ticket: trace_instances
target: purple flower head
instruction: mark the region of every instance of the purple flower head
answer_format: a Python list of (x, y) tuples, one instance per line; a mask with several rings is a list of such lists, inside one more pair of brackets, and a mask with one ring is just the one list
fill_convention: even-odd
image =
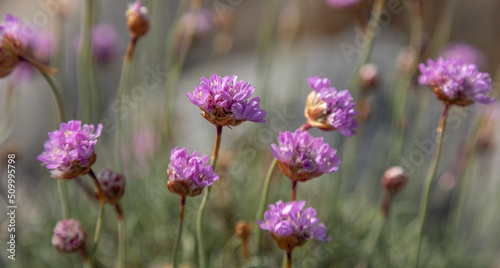
[(461, 43), (451, 42), (440, 52), (440, 57), (447, 59), (447, 58), (452, 59), (461, 59), (464, 64), (475, 64), (480, 68), (485, 67), (487, 61), (486, 57), (484, 53), (472, 46), (465, 43)]
[(48, 134), (49, 138), (44, 144), (44, 151), (36, 158), (45, 164), (47, 169), (51, 169), (52, 178), (71, 179), (89, 172), (92, 164), (95, 162), (96, 156), (94, 152), (94, 147), (97, 142), (97, 138), (101, 135), (102, 124), (99, 124), (96, 131), (93, 125), (85, 125), (81, 126), (81, 121), (72, 121), (60, 124), (60, 129), (53, 131)]
[[(100, 23), (95, 25), (92, 29), (91, 34), (91, 43), (93, 55), (97, 62), (101, 64), (107, 63), (110, 59), (114, 57), (121, 48), (120, 44), (121, 45), (118, 34), (115, 29), (111, 24), (105, 23)], [(81, 50), (81, 37), (79, 36), (75, 38), (74, 47), (77, 52)]]
[(129, 29), (130, 36), (132, 39), (136, 39), (146, 34), (149, 28), (149, 22), (148, 11), (146, 7), (141, 5), (141, 1), (137, 0), (132, 4), (130, 4), (128, 9), (126, 12), (127, 21), (127, 25)]
[(302, 246), (309, 240), (314, 238), (320, 241), (331, 241), (331, 238), (326, 238), (326, 226), (316, 218), (316, 212), (314, 208), (310, 207), (303, 209), (305, 205), (305, 201), (294, 201), (285, 203), (280, 200), (275, 205), (273, 204), (269, 205), (269, 210), (264, 213), (264, 220), (258, 220), (256, 224), (259, 224), (261, 229), (270, 231), (272, 237), (280, 248), (284, 250), (291, 250), (296, 246)]
[(330, 173), (337, 170), (340, 162), (335, 149), (330, 148), (328, 144), (323, 142), (323, 138), (316, 138), (312, 136), (306, 131), (297, 130), (293, 133), (288, 131), (284, 132), (280, 132), (278, 139), (278, 145), (271, 143), (271, 149), (273, 156), (279, 161), (279, 165), (281, 172), (294, 181), (306, 181), (320, 176), (325, 173)]
[(347, 90), (339, 91), (334, 87), (330, 87), (330, 80), (316, 76), (314, 77), (308, 78), (308, 82), (313, 90), (309, 95), (306, 102), (306, 106), (304, 114), (307, 119), (310, 126), (319, 128), (323, 130), (337, 130), (345, 136), (351, 136), (356, 134), (355, 129), (359, 128), (357, 121), (354, 117), (360, 113), (354, 110), (355, 104), (352, 97)]
[(200, 107), (203, 117), (213, 124), (221, 126), (236, 126), (246, 121), (250, 121), (258, 123), (265, 123), (266, 110), (260, 109), (260, 97), (255, 97), (249, 100), (255, 89), (250, 83), (241, 80), (237, 82), (237, 76), (226, 76), (222, 78), (214, 73), (209, 79), (202, 77), (200, 85), (196, 87), (193, 93), (187, 93), (187, 96), (192, 103)]
[(189, 155), (186, 148), (174, 148), (171, 152), (170, 163), (167, 170), (168, 182), (168, 189), (173, 193), (175, 193), (185, 197), (188, 196), (196, 196), (202, 193), (203, 188), (209, 186), (214, 182), (219, 179), (218, 175), (214, 174), (212, 167), (208, 163), (208, 156), (204, 155), (200, 156), (198, 152), (194, 150), (193, 154)]
[(84, 250), (86, 241), (87, 235), (78, 221), (74, 219), (66, 219), (58, 222), (53, 230), (52, 243), (56, 249), (62, 252), (69, 253), (74, 252), (78, 250)]
[(466, 106), (476, 102), (487, 104), (494, 102), (494, 99), (488, 97), (491, 90), (491, 79), (488, 73), (483, 73), (479, 72), (477, 66), (473, 64), (463, 64), (461, 59), (443, 59), (441, 56), (436, 62), (431, 59), (427, 59), (427, 66), (422, 63), (418, 65), (421, 73), (419, 77), (419, 83), (423, 85), (428, 85), (430, 89), (434, 92), (437, 98), (447, 105), (453, 105)]
[(326, 3), (332, 7), (338, 9), (344, 9), (351, 8), (358, 5), (362, 0), (326, 0)]
[[(123, 175), (113, 171), (109, 169), (102, 169), (97, 176), (97, 181), (98, 181), (104, 195), (104, 201), (110, 204), (114, 204), (123, 196), (125, 189), (125, 178)], [(98, 193), (96, 188), (96, 197), (99, 197)]]

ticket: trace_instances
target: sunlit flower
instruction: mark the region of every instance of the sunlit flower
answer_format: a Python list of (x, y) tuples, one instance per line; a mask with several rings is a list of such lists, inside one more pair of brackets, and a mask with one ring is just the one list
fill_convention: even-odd
[(305, 201), (294, 201), (285, 203), (280, 200), (275, 205), (273, 204), (269, 205), (269, 210), (264, 213), (264, 220), (258, 220), (257, 222), (262, 230), (268, 230), (278, 246), (284, 250), (291, 250), (295, 247), (304, 245), (309, 239), (316, 239), (320, 241), (331, 241), (331, 238), (326, 238), (326, 226), (316, 218), (316, 212), (314, 208), (310, 207), (303, 209), (305, 205)]
[(280, 169), (282, 173), (294, 181), (306, 181), (320, 176), (325, 173), (330, 173), (337, 170), (340, 162), (335, 149), (330, 148), (328, 144), (324, 142), (322, 137), (318, 138), (312, 137), (307, 131), (297, 130), (293, 133), (288, 131), (284, 132), (280, 132), (278, 139), (278, 145), (272, 143), (271, 148), (272, 153), (277, 160)]
[(101, 135), (102, 125), (100, 123), (94, 133), (94, 125), (85, 125), (81, 126), (81, 121), (69, 121), (69, 123), (60, 123), (60, 130), (53, 131), (48, 134), (49, 138), (44, 144), (44, 151), (39, 155), (37, 159), (45, 164), (47, 169), (51, 169), (51, 174), (53, 178), (70, 179), (85, 174), (89, 172), (92, 164), (95, 162), (96, 156), (94, 152), (94, 147), (97, 142), (97, 138)]
[(454, 104), (461, 106), (466, 106), (476, 102), (487, 104), (494, 102), (493, 98), (488, 97), (491, 90), (491, 79), (488, 73), (479, 72), (477, 66), (473, 64), (463, 64), (461, 59), (444, 59), (440, 57), (436, 62), (431, 59), (427, 59), (427, 66), (422, 63), (418, 65), (421, 73), (419, 77), (419, 83), (423, 85), (428, 85), (431, 90), (435, 93), (436, 97), (444, 103), (450, 105)]
[(200, 156), (198, 152), (194, 150), (193, 154), (189, 155), (186, 148), (174, 148), (171, 152), (170, 163), (167, 170), (168, 182), (168, 189), (173, 193), (179, 194), (184, 197), (189, 196), (196, 196), (202, 193), (203, 188), (209, 186), (220, 178), (213, 171), (212, 167), (208, 163), (208, 156), (204, 155)]
[(354, 117), (360, 113), (354, 110), (355, 104), (353, 101), (352, 97), (347, 90), (339, 91), (334, 87), (330, 87), (330, 80), (316, 76), (314, 77), (308, 78), (308, 82), (313, 90), (309, 95), (306, 102), (306, 107), (304, 113), (310, 126), (319, 128), (323, 130), (336, 130), (345, 136), (350, 136), (355, 135), (358, 124)]
[(237, 76), (225, 76), (223, 79), (214, 73), (209, 79), (202, 77), (200, 85), (196, 87), (193, 93), (187, 93), (189, 100), (194, 104), (200, 107), (203, 117), (213, 124), (220, 126), (236, 126), (246, 121), (261, 123), (265, 122), (266, 111), (260, 108), (260, 97), (255, 97), (248, 101), (255, 89), (250, 83), (242, 81), (237, 81)]
[(53, 246), (58, 250), (62, 252), (69, 253), (74, 252), (78, 250), (84, 250), (86, 241), (87, 235), (78, 221), (74, 219), (66, 219), (58, 222), (55, 227), (53, 231), (52, 242)]

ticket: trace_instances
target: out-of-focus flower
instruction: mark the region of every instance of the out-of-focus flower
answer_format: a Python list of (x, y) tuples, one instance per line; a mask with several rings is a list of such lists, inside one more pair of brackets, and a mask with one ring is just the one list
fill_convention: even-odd
[(330, 87), (330, 80), (316, 76), (314, 77), (308, 78), (308, 82), (313, 90), (309, 95), (306, 102), (306, 106), (304, 114), (307, 119), (310, 126), (319, 128), (323, 130), (337, 130), (345, 136), (350, 136), (355, 135), (358, 124), (354, 117), (359, 113), (354, 110), (355, 104), (348, 90), (339, 91), (334, 87)]
[(387, 169), (383, 176), (381, 180), (381, 184), (391, 195), (395, 194), (401, 190), (406, 184), (408, 180), (408, 178), (404, 172), (403, 168), (402, 168), (398, 166), (392, 166)]
[(480, 68), (484, 68), (487, 62), (486, 57), (484, 53), (472, 46), (465, 43), (461, 43), (451, 42), (440, 52), (440, 57), (447, 59), (447, 58), (452, 59), (461, 59), (464, 64), (475, 64)]
[(102, 189), (104, 200), (105, 201), (110, 204), (115, 204), (123, 195), (125, 191), (125, 178), (123, 175), (113, 171), (109, 169), (101, 169), (97, 176), (97, 180)]
[[(45, 65), (41, 62), (48, 60), (50, 48), (48, 46), (47, 41), (51, 41), (38, 33), (21, 25), (18, 18), (9, 14), (6, 14), (2, 22), (0, 22), (0, 77), (4, 77), (8, 75), (17, 67), (20, 62), (29, 62), (32, 66), (49, 75), (55, 74), (56, 70)], [(42, 57), (41, 59), (36, 59), (37, 56)]]
[(338, 9), (345, 9), (354, 7), (358, 5), (363, 0), (326, 0), (326, 3), (332, 7)]
[(133, 131), (132, 136), (132, 145), (133, 155), (138, 165), (142, 169), (148, 169), (148, 164), (149, 158), (153, 156), (158, 150), (159, 144), (160, 142), (158, 134), (153, 127), (149, 125), (145, 125), (138, 128)]
[(208, 156), (204, 155), (200, 156), (196, 150), (193, 154), (189, 155), (186, 148), (174, 148), (171, 152), (170, 163), (167, 170), (168, 182), (168, 189), (173, 193), (175, 193), (184, 197), (189, 196), (196, 196), (202, 193), (203, 188), (209, 186), (220, 178), (213, 171), (212, 167), (208, 163)]
[(53, 246), (58, 250), (62, 252), (69, 253), (74, 252), (78, 250), (84, 250), (86, 241), (87, 235), (78, 221), (74, 219), (65, 219), (58, 222), (55, 227), (53, 231), (52, 242)]
[(98, 124), (96, 132), (93, 125), (85, 125), (81, 126), (81, 121), (72, 121), (65, 123), (61, 123), (59, 130), (52, 131), (48, 134), (49, 138), (44, 144), (44, 151), (36, 158), (47, 166), (45, 167), (51, 170), (51, 177), (63, 179), (71, 179), (88, 173), (96, 158), (94, 151), (94, 147), (97, 142), (97, 138), (101, 135), (102, 124)]
[(305, 201), (294, 201), (285, 203), (280, 200), (275, 205), (273, 204), (269, 205), (269, 210), (264, 213), (264, 220), (258, 220), (257, 222), (262, 230), (268, 230), (278, 246), (284, 250), (291, 250), (295, 247), (304, 245), (309, 240), (314, 238), (320, 241), (331, 241), (331, 238), (326, 238), (326, 226), (316, 218), (316, 212), (314, 208), (310, 207), (303, 209), (305, 205)]
[(340, 162), (335, 149), (330, 148), (328, 144), (323, 142), (323, 137), (318, 138), (312, 137), (307, 131), (297, 130), (293, 133), (288, 131), (284, 132), (280, 132), (278, 139), (278, 145), (271, 143), (271, 150), (273, 155), (278, 161), (279, 167), (283, 174), (294, 181), (306, 181), (320, 176), (325, 173), (330, 173), (337, 170)]
[(139, 38), (145, 34), (146, 34), (149, 28), (149, 22), (148, 11), (146, 7), (141, 5), (141, 1), (137, 0), (132, 4), (130, 4), (128, 9), (126, 12), (127, 22), (127, 26), (128, 26), (131, 39), (135, 39)]
[[(121, 45), (118, 34), (112, 25), (107, 23), (100, 23), (95, 25), (92, 29), (91, 34), (91, 45), (94, 58), (96, 59), (98, 63), (103, 64), (107, 63), (111, 59), (116, 56), (118, 51), (121, 49), (120, 45)], [(81, 38), (79, 35), (75, 40), (74, 46), (76, 51), (80, 51), (81, 47)]]
[(359, 72), (360, 78), (361, 86), (364, 90), (368, 90), (373, 88), (377, 85), (379, 77), (378, 76), (378, 69), (376, 65), (372, 63), (367, 63), (361, 67)]
[(187, 96), (192, 103), (200, 107), (203, 117), (216, 126), (236, 126), (246, 121), (261, 123), (265, 122), (266, 111), (260, 108), (260, 97), (255, 97), (248, 101), (255, 89), (250, 83), (241, 80), (237, 82), (237, 76), (226, 76), (223, 78), (214, 73), (209, 79), (202, 77), (200, 85), (196, 87), (193, 93), (187, 93)]
[(191, 31), (195, 37), (199, 37), (203, 35), (209, 31), (213, 27), (213, 22), (212, 15), (210, 11), (206, 9), (202, 9), (197, 12), (193, 10), (190, 10), (184, 14), (180, 18), (177, 30), (177, 34), (180, 36), (184, 36)]
[(396, 57), (395, 64), (398, 70), (402, 73), (409, 73), (412, 69), (416, 63), (416, 57), (417, 57), (415, 49), (409, 46), (400, 49)]
[(419, 77), (419, 83), (423, 85), (428, 85), (430, 89), (434, 92), (437, 98), (447, 105), (453, 105), (466, 106), (476, 102), (487, 104), (494, 102), (493, 98), (488, 97), (491, 90), (491, 79), (488, 73), (483, 73), (479, 72), (477, 66), (473, 64), (463, 64), (460, 59), (444, 59), (440, 57), (436, 62), (431, 59), (427, 59), (427, 66), (422, 63), (418, 65), (421, 73)]

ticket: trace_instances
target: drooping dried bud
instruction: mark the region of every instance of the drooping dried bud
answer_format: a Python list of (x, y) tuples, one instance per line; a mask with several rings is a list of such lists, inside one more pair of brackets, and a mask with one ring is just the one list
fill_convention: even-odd
[(87, 236), (86, 232), (83, 229), (78, 221), (74, 219), (66, 219), (58, 222), (54, 229), (54, 234), (51, 241), (54, 246), (57, 250), (65, 253), (69, 253), (74, 252), (78, 250), (84, 250)]
[(146, 34), (149, 28), (149, 24), (148, 11), (146, 7), (141, 5), (141, 2), (138, 0), (132, 4), (130, 4), (128, 9), (126, 12), (127, 22), (127, 26), (128, 26), (131, 39), (135, 39), (139, 38), (145, 34)]
[(235, 234), (241, 239), (243, 240), (247, 240), (250, 235), (252, 230), (252, 226), (248, 223), (247, 222), (242, 220), (243, 221), (238, 221), (236, 224), (235, 230)]
[(404, 172), (403, 168), (398, 166), (392, 166), (387, 169), (382, 178), (381, 181), (382, 186), (392, 195), (398, 192), (404, 187), (407, 182), (408, 178)]
[(125, 177), (122, 175), (109, 169), (103, 169), (98, 173), (97, 179), (102, 189), (104, 197), (105, 202), (112, 204), (116, 203), (123, 195), (125, 190)]

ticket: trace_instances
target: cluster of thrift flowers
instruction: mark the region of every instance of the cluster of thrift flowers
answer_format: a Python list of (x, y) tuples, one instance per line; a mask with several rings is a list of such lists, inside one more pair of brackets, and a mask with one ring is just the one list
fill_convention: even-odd
[(325, 130), (337, 130), (345, 136), (350, 136), (355, 135), (358, 124), (354, 117), (360, 113), (354, 110), (355, 104), (352, 97), (347, 90), (339, 91), (334, 87), (330, 87), (330, 80), (316, 76), (314, 77), (308, 78), (308, 82), (313, 90), (309, 95), (306, 102), (305, 115), (308, 120), (309, 125)]
[(436, 97), (444, 103), (450, 105), (454, 104), (461, 106), (466, 106), (476, 102), (487, 104), (493, 103), (495, 99), (487, 97), (491, 90), (491, 79), (488, 73), (479, 72), (477, 66), (473, 64), (465, 64), (459, 59), (444, 59), (440, 57), (436, 62), (429, 58), (426, 65), (422, 63), (419, 66), (421, 74), (419, 77), (419, 84), (428, 85), (431, 90), (435, 93)]
[(81, 125), (81, 121), (72, 121), (66, 123), (61, 123), (59, 130), (52, 131), (48, 134), (49, 138), (44, 144), (44, 151), (39, 155), (37, 159), (45, 164), (47, 169), (51, 169), (51, 175), (55, 178), (70, 179), (88, 173), (91, 166), (95, 161), (94, 147), (97, 142), (97, 138), (101, 135), (102, 124), (99, 124), (96, 131), (93, 125)]
[(340, 162), (335, 149), (330, 148), (328, 144), (323, 142), (323, 138), (315, 138), (305, 131), (297, 130), (293, 133), (288, 131), (284, 132), (280, 132), (278, 139), (278, 145), (272, 143), (271, 148), (272, 153), (277, 160), (281, 171), (293, 181), (306, 181), (317, 177), (325, 173), (330, 173), (337, 170)]
[(194, 104), (200, 107), (203, 117), (216, 126), (236, 126), (246, 121), (261, 123), (265, 122), (266, 111), (260, 108), (260, 97), (255, 97), (248, 101), (255, 89), (250, 83), (237, 80), (237, 76), (226, 76), (222, 78), (214, 73), (209, 79), (202, 77), (200, 85), (196, 87), (193, 93), (187, 93), (189, 100)]
[(264, 221), (261, 220), (257, 221), (261, 228), (270, 232), (272, 237), (280, 248), (284, 250), (291, 250), (296, 246), (302, 246), (309, 240), (313, 238), (322, 241), (331, 241), (331, 238), (326, 238), (326, 226), (316, 218), (316, 212), (314, 208), (310, 207), (304, 209), (305, 201), (294, 201), (285, 203), (280, 200), (275, 205), (273, 204), (269, 205), (269, 210), (264, 213)]
[(198, 152), (194, 150), (193, 154), (189, 155), (186, 148), (174, 148), (171, 152), (170, 163), (167, 170), (168, 182), (168, 189), (173, 193), (179, 194), (184, 197), (189, 196), (196, 196), (202, 193), (203, 188), (209, 186), (220, 178), (213, 171), (212, 167), (208, 163), (208, 156), (204, 155), (200, 156)]
[(52, 239), (52, 243), (54, 247), (58, 250), (62, 252), (69, 253), (84, 249), (87, 236), (86, 232), (83, 229), (78, 221), (74, 219), (66, 219), (58, 222), (53, 230), (54, 233)]

